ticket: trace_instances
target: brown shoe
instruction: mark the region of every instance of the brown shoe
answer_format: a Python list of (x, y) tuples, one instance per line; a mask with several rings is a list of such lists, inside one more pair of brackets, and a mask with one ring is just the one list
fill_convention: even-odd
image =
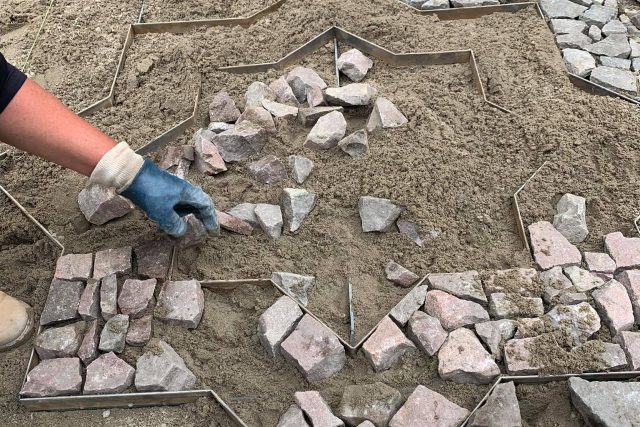
[(7, 351), (20, 345), (29, 339), (33, 333), (34, 329), (34, 318), (33, 309), (27, 304), (8, 295), (0, 290), (0, 352)]

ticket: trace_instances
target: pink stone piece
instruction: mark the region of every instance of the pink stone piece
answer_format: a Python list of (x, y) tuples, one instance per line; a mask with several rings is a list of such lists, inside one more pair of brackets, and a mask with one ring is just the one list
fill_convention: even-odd
[(163, 341), (154, 339), (148, 345), (144, 354), (138, 358), (136, 365), (136, 371), (134, 383), (137, 391), (180, 391), (193, 389), (197, 380), (194, 374), (188, 369), (183, 360), (170, 345)]
[(313, 426), (332, 427), (344, 427), (344, 422), (335, 416), (333, 414), (330, 407), (322, 397), (318, 391), (306, 391), (304, 392), (295, 392), (295, 399), (298, 405), (307, 416)]
[(409, 287), (415, 283), (419, 279), (418, 275), (412, 272), (401, 265), (391, 260), (385, 267), (385, 275), (388, 280), (402, 287)]
[(77, 281), (66, 281), (58, 279), (53, 279), (50, 285), (46, 302), (40, 317), (40, 324), (44, 326), (63, 321), (74, 319), (78, 317), (78, 308), (81, 296), (84, 290), (84, 286), (83, 282)]
[(207, 175), (215, 175), (227, 171), (227, 168), (225, 163), (215, 144), (210, 140), (206, 138), (205, 133), (201, 130), (194, 135), (194, 141), (195, 157), (194, 164), (198, 172)]
[(615, 262), (618, 269), (627, 269), (640, 267), (640, 238), (625, 238), (621, 232), (614, 232), (604, 236), (604, 244), (606, 250)]
[(125, 198), (117, 194), (114, 188), (108, 188), (93, 184), (81, 191), (78, 196), (78, 202), (80, 209), (87, 221), (95, 225), (102, 225), (109, 221), (123, 216), (129, 213), (133, 208), (130, 202)]
[(539, 276), (537, 270), (530, 268), (512, 268), (514, 269), (498, 270), (490, 275), (483, 281), (484, 289), (487, 295), (495, 293), (510, 293), (515, 292), (524, 296), (540, 296), (535, 294), (536, 286)]
[(59, 257), (57, 261), (54, 277), (63, 280), (86, 280), (91, 277), (93, 266), (93, 254), (90, 253), (86, 254), (69, 254)]
[(588, 270), (593, 272), (600, 273), (604, 273), (611, 274), (615, 272), (616, 268), (616, 263), (608, 254), (604, 253), (588, 252), (584, 252), (584, 260), (586, 264)]
[(160, 291), (157, 305), (154, 316), (158, 319), (170, 324), (184, 327), (190, 329), (196, 328), (199, 324), (203, 314), (204, 308), (204, 295), (200, 283), (195, 280), (186, 280), (184, 281), (170, 281), (164, 284)]
[(478, 272), (474, 270), (457, 273), (435, 273), (428, 276), (429, 285), (432, 290), (441, 290), (462, 299), (469, 300), (486, 306), (487, 300)]
[(424, 311), (431, 316), (436, 317), (441, 323), (446, 330), (451, 331), (464, 326), (470, 326), (476, 323), (487, 321), (489, 320), (489, 314), (480, 304), (455, 297), (445, 292), (437, 290), (433, 290), (426, 293)]
[(152, 312), (155, 304), (154, 294), (157, 282), (156, 279), (139, 280), (135, 279), (127, 279), (122, 286), (118, 300), (118, 305), (122, 314), (126, 314), (131, 318), (137, 318), (142, 317)]
[(137, 265), (137, 273), (144, 278), (166, 279), (171, 260), (172, 250), (172, 244), (166, 239), (160, 239), (146, 242), (134, 249)]
[(144, 346), (153, 336), (153, 315), (148, 315), (137, 319), (132, 319), (129, 326), (125, 340), (126, 344), (133, 346)]
[(82, 319), (88, 321), (97, 319), (100, 314), (100, 282), (95, 279), (88, 279), (84, 290), (81, 296), (78, 306), (78, 313)]
[(407, 119), (402, 113), (391, 101), (383, 97), (379, 96), (374, 103), (374, 107), (368, 120), (366, 128), (370, 133), (377, 129), (385, 129), (399, 127), (409, 122)]
[(626, 270), (616, 276), (616, 280), (623, 284), (626, 289), (631, 301), (636, 323), (640, 323), (640, 270)]
[(582, 258), (580, 251), (572, 244), (558, 231), (553, 226), (550, 222), (544, 221), (532, 223), (529, 227), (530, 238), (536, 264), (544, 271), (555, 266), (561, 266), (580, 265)]
[(86, 330), (83, 339), (77, 354), (85, 366), (89, 364), (99, 356), (98, 348), (100, 332), (99, 330), (98, 319), (87, 322)]
[(292, 404), (288, 409), (281, 417), (276, 427), (310, 427), (306, 421), (303, 413), (299, 406)]
[(41, 360), (54, 358), (75, 357), (82, 341), (85, 327), (85, 323), (82, 321), (63, 326), (50, 328), (39, 333), (34, 342), (34, 347), (38, 355)]
[(132, 247), (120, 247), (122, 248), (108, 249), (96, 252), (94, 265), (93, 278), (96, 279), (101, 279), (106, 276), (113, 274), (115, 274), (119, 276), (129, 274), (132, 270)]
[(537, 365), (533, 360), (532, 354), (529, 349), (529, 345), (535, 345), (536, 336), (531, 338), (515, 339), (510, 340), (505, 344), (504, 351), (504, 360), (506, 369), (509, 374), (516, 375), (536, 375), (543, 366)]
[(468, 410), (459, 406), (448, 400), (440, 394), (429, 389), (422, 385), (418, 385), (405, 403), (392, 418), (389, 425), (391, 427), (410, 427), (425, 426), (434, 427), (458, 427), (466, 418), (469, 414)]
[(387, 315), (379, 324), (375, 331), (367, 340), (362, 347), (365, 356), (373, 366), (376, 372), (384, 371), (390, 368), (400, 361), (401, 357), (407, 352), (416, 348), (412, 341), (409, 340), (395, 323)]
[(266, 109), (261, 106), (251, 106), (246, 108), (244, 112), (240, 116), (236, 122), (236, 125), (246, 121), (250, 122), (259, 127), (265, 130), (267, 134), (272, 134), (276, 132), (276, 128), (275, 123), (272, 116)]
[(287, 178), (287, 171), (282, 161), (277, 157), (273, 155), (268, 155), (254, 162), (253, 162), (248, 165), (249, 172), (255, 180), (265, 184), (273, 184), (281, 181)]
[(226, 122), (228, 123), (236, 121), (240, 114), (240, 112), (227, 92), (221, 91), (215, 95), (209, 106), (209, 113), (210, 121), (215, 122)]
[(624, 286), (616, 280), (612, 280), (591, 293), (594, 300), (596, 307), (600, 315), (609, 329), (612, 337), (624, 330), (629, 330), (633, 327), (634, 321), (633, 311), (631, 301)]
[(462, 328), (452, 331), (438, 353), (438, 371), (441, 378), (447, 380), (459, 383), (484, 384), (490, 383), (494, 378), (500, 374), (500, 370), (493, 357), (490, 353), (486, 351), (473, 331), (466, 328)]
[(221, 228), (235, 233), (244, 235), (249, 236), (253, 233), (253, 226), (249, 223), (241, 219), (223, 212), (216, 210), (217, 219), (219, 224)]
[(618, 339), (620, 343), (624, 349), (627, 359), (632, 370), (640, 370), (640, 332), (622, 331), (619, 335)]
[(80, 358), (57, 358), (45, 360), (40, 363), (28, 373), (26, 381), (19, 394), (26, 397), (47, 397), (71, 395), (80, 393), (82, 385), (82, 372)]
[(135, 369), (117, 356), (113, 352), (109, 352), (100, 356), (88, 365), (86, 371), (86, 379), (83, 391), (84, 395), (121, 393), (132, 385), (134, 376)]
[(448, 334), (441, 325), (439, 320), (421, 311), (416, 311), (409, 320), (408, 324), (407, 333), (410, 339), (415, 343), (424, 351), (431, 356), (435, 355), (447, 338)]

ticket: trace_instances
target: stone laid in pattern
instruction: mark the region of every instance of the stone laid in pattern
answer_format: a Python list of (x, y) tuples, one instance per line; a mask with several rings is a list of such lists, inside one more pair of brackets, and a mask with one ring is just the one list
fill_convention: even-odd
[(470, 326), (476, 323), (487, 321), (489, 320), (489, 315), (486, 309), (479, 304), (458, 298), (439, 290), (428, 291), (425, 300), (425, 312), (430, 315), (438, 319), (446, 330), (451, 331), (466, 326)]
[(126, 337), (129, 325), (129, 316), (122, 314), (117, 314), (108, 320), (104, 326), (100, 335), (99, 350), (103, 352), (111, 352), (122, 353), (125, 347)]
[(315, 277), (313, 276), (304, 275), (286, 272), (273, 272), (271, 278), (272, 281), (282, 288), (292, 297), (305, 306), (307, 305), (308, 301), (307, 293), (309, 289), (314, 284)]
[(58, 279), (53, 279), (50, 285), (46, 302), (40, 317), (40, 324), (44, 326), (63, 321), (71, 320), (79, 317), (78, 308), (81, 297), (84, 290), (84, 284), (80, 281), (66, 281)]
[(161, 340), (152, 340), (149, 344), (145, 353), (137, 360), (135, 378), (134, 383), (137, 391), (180, 391), (193, 389), (196, 382), (196, 377), (187, 367), (182, 359), (169, 344)]
[(40, 363), (28, 373), (25, 383), (20, 391), (20, 395), (27, 397), (49, 397), (71, 395), (80, 393), (83, 381), (81, 363), (79, 358), (58, 358), (45, 360)]
[(603, 320), (608, 327), (612, 336), (615, 336), (623, 330), (629, 330), (633, 327), (634, 321), (633, 311), (631, 301), (624, 286), (616, 280), (612, 280), (607, 283), (592, 293), (595, 305)]
[(428, 315), (421, 311), (416, 311), (411, 317), (408, 322), (407, 335), (417, 346), (431, 356), (435, 355), (447, 338), (448, 334), (441, 325), (440, 321), (436, 318)]
[(334, 427), (344, 427), (344, 422), (333, 415), (329, 406), (322, 397), (318, 391), (306, 391), (304, 392), (295, 392), (295, 398), (296, 402), (302, 410), (307, 416), (313, 426)]
[(580, 251), (572, 244), (559, 232), (554, 228), (552, 224), (546, 221), (540, 221), (529, 226), (530, 238), (536, 264), (543, 270), (546, 270), (556, 266), (563, 266), (580, 265), (582, 258)]
[(100, 281), (93, 279), (88, 279), (84, 290), (81, 296), (78, 306), (78, 313), (82, 319), (88, 321), (97, 319), (100, 314)]
[(402, 326), (405, 326), (414, 313), (424, 304), (427, 289), (427, 285), (421, 285), (414, 288), (402, 298), (402, 300), (390, 311), (389, 316)]
[(54, 278), (73, 281), (76, 280), (88, 280), (91, 276), (93, 265), (93, 254), (89, 253), (87, 254), (69, 254), (59, 257), (56, 264), (56, 269), (54, 274)]
[(75, 357), (82, 341), (85, 328), (85, 323), (81, 321), (64, 326), (50, 328), (43, 331), (37, 336), (34, 343), (34, 347), (38, 355), (41, 360), (54, 358)]
[(399, 391), (381, 382), (377, 382), (372, 384), (354, 385), (349, 385), (345, 387), (337, 412), (341, 419), (345, 421), (349, 426), (354, 426), (366, 421), (370, 421), (379, 426), (386, 426), (393, 415), (402, 405), (403, 399)]
[(604, 243), (606, 250), (615, 262), (618, 269), (628, 269), (640, 267), (640, 238), (625, 238), (621, 232), (614, 232), (604, 236)]
[(112, 352), (110, 352), (102, 355), (88, 365), (86, 371), (86, 378), (83, 391), (84, 395), (121, 393), (131, 386), (133, 382), (135, 369)]
[(155, 304), (154, 294), (157, 282), (156, 279), (139, 280), (135, 279), (127, 279), (124, 283), (118, 299), (118, 305), (122, 314), (126, 314), (131, 318), (137, 318), (142, 317), (152, 312)]
[(472, 301), (483, 305), (487, 305), (487, 298), (483, 289), (482, 282), (477, 271), (473, 270), (459, 273), (438, 273), (430, 274), (428, 278), (431, 289), (444, 291), (459, 298)]
[(282, 296), (260, 316), (258, 323), (258, 334), (260, 342), (270, 356), (275, 357), (280, 354), (280, 346), (282, 342), (293, 330), (303, 314), (299, 306), (289, 296)]
[(182, 281), (169, 281), (164, 284), (161, 289), (158, 298), (157, 306), (154, 313), (154, 317), (169, 324), (179, 326), (190, 329), (195, 329), (199, 324), (204, 312), (204, 295), (200, 283), (196, 280), (184, 280)]
[(438, 373), (442, 379), (448, 380), (459, 383), (486, 384), (490, 383), (494, 378), (500, 374), (500, 370), (492, 355), (487, 352), (478, 339), (474, 332), (466, 328), (460, 328), (451, 332), (438, 353)]
[(115, 274), (119, 276), (131, 273), (132, 269), (132, 247), (120, 247), (122, 248), (108, 249), (96, 252), (95, 256), (93, 276), (94, 279), (101, 279), (112, 274)]
[(438, 393), (433, 391), (422, 385), (418, 385), (409, 397), (405, 403), (392, 418), (389, 424), (390, 427), (404, 427), (427, 426), (450, 427), (457, 427), (466, 419), (469, 414), (468, 410), (459, 406), (448, 400), (443, 396)]
[(568, 381), (572, 404), (578, 411), (588, 425), (597, 425), (605, 427), (612, 427), (640, 425), (640, 413), (637, 409), (640, 402), (640, 382), (622, 382), (614, 381), (590, 382), (578, 377), (571, 377)]
[(409, 351), (415, 349), (415, 345), (404, 334), (387, 315), (379, 324), (375, 331), (367, 340), (362, 347), (365, 356), (369, 361), (377, 372), (387, 370), (397, 363), (404, 354)]

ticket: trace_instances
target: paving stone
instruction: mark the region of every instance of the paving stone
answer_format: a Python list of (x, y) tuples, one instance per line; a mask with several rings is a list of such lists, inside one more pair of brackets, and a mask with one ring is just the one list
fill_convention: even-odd
[(77, 354), (85, 366), (89, 364), (99, 356), (98, 348), (100, 332), (98, 322), (97, 320), (93, 320), (86, 323), (86, 326), (83, 338), (79, 348)]
[(78, 306), (78, 313), (83, 320), (96, 320), (100, 314), (100, 294), (99, 281), (95, 279), (88, 279), (87, 284), (80, 298)]
[(601, 41), (603, 38), (602, 32), (600, 28), (599, 28), (595, 25), (591, 25), (589, 28), (588, 33), (589, 37), (595, 42)]
[(255, 214), (255, 209), (257, 205), (252, 203), (242, 203), (237, 205), (231, 209), (227, 212), (228, 214), (244, 221), (250, 224), (255, 228), (261, 228), (258, 218)]
[(218, 174), (227, 170), (225, 163), (217, 147), (211, 140), (207, 139), (201, 135), (196, 134), (194, 137), (194, 149), (195, 155), (194, 164), (199, 173), (212, 176)]
[(172, 250), (170, 242), (165, 239), (160, 239), (146, 242), (134, 249), (134, 253), (136, 258), (137, 270), (137, 275), (145, 278), (166, 279), (171, 260)]
[(249, 107), (262, 106), (262, 100), (275, 101), (276, 99), (276, 95), (275, 91), (268, 86), (262, 82), (252, 82), (249, 86), (245, 94), (244, 101), (245, 99), (245, 110)]
[(578, 304), (582, 302), (589, 302), (589, 297), (584, 293), (563, 293), (558, 299), (558, 303), (565, 305), (573, 305)]
[(234, 124), (222, 122), (212, 122), (208, 125), (207, 130), (214, 132), (212, 133), (218, 134), (223, 132), (234, 128), (235, 126)]
[(111, 274), (101, 279), (100, 292), (100, 310), (104, 320), (108, 320), (118, 313), (117, 306), (117, 293), (118, 291), (117, 278), (115, 274)]
[(132, 247), (121, 247), (123, 248), (109, 249), (96, 252), (95, 257), (93, 276), (94, 279), (101, 279), (112, 274), (115, 274), (119, 276), (131, 273), (132, 269), (131, 259), (132, 255)]
[(326, 105), (326, 103), (323, 91), (317, 87), (310, 87), (307, 93), (307, 104), (311, 107), (315, 107), (323, 105)]
[(451, 331), (464, 326), (470, 326), (476, 323), (487, 321), (489, 320), (489, 314), (481, 305), (471, 301), (463, 300), (438, 290), (433, 290), (426, 293), (424, 312), (437, 318), (445, 329)]
[(586, 23), (573, 19), (550, 19), (550, 26), (554, 34), (584, 33), (585, 35), (588, 31), (588, 27)]
[(449, 0), (427, 0), (422, 4), (421, 9), (422, 10), (430, 10), (443, 9), (447, 9), (451, 7)]
[(54, 278), (65, 280), (86, 280), (91, 277), (93, 266), (93, 254), (89, 253), (87, 254), (70, 254), (64, 255), (58, 258), (55, 271)]
[(268, 155), (255, 162), (249, 163), (248, 168), (250, 175), (256, 180), (262, 183), (271, 184), (279, 182), (287, 178), (287, 172), (284, 165), (280, 159), (273, 155)]
[(243, 121), (235, 126), (234, 128), (216, 135), (212, 141), (215, 145), (224, 161), (228, 163), (241, 161), (245, 160), (261, 151), (267, 139), (267, 132), (266, 130), (250, 121)]
[(196, 377), (187, 367), (182, 359), (169, 344), (161, 340), (152, 340), (147, 347), (147, 351), (137, 360), (134, 384), (137, 391), (181, 391), (193, 389), (196, 382)]
[(448, 293), (460, 298), (476, 302), (485, 305), (487, 304), (487, 299), (483, 289), (479, 274), (474, 270), (458, 273), (442, 273), (430, 274), (428, 278), (431, 289), (440, 290)]
[(633, 327), (634, 321), (633, 311), (631, 301), (624, 286), (616, 280), (612, 280), (591, 293), (597, 309), (604, 322), (608, 327), (612, 336), (616, 335), (623, 330), (629, 330)]
[(424, 243), (418, 232), (418, 230), (415, 224), (411, 222), (401, 219), (396, 220), (396, 225), (400, 233), (406, 236), (410, 239), (417, 245), (420, 247), (423, 247)]
[(341, 419), (345, 421), (348, 426), (355, 426), (366, 421), (373, 422), (374, 425), (382, 426), (386, 426), (394, 413), (403, 405), (403, 397), (399, 391), (381, 382), (377, 382), (372, 384), (352, 385), (347, 385), (344, 390), (337, 412)]
[(589, 9), (583, 12), (579, 17), (579, 19), (587, 23), (587, 25), (595, 25), (601, 28), (606, 24), (617, 17), (617, 10), (613, 8), (604, 6), (596, 5), (592, 5)]
[(383, 97), (378, 97), (375, 102), (372, 112), (368, 120), (366, 130), (370, 133), (379, 128), (383, 128), (383, 129), (400, 127), (408, 122), (408, 120), (392, 102)]
[(590, 382), (578, 377), (571, 377), (568, 381), (572, 404), (578, 411), (588, 425), (596, 425), (604, 427), (616, 427), (640, 425), (640, 413), (637, 409), (640, 404), (640, 383), (634, 382), (594, 381)]
[(266, 234), (272, 239), (277, 239), (281, 236), (283, 224), (283, 219), (280, 206), (268, 204), (257, 204), (255, 210), (256, 217), (257, 217), (261, 227)]
[(113, 352), (109, 352), (100, 356), (89, 365), (87, 367), (83, 395), (122, 393), (133, 384), (135, 369), (117, 356)]
[(282, 296), (260, 316), (258, 324), (258, 334), (260, 342), (270, 356), (275, 357), (280, 354), (280, 346), (282, 342), (294, 329), (297, 323), (303, 315), (303, 313), (298, 305), (289, 296)]
[(314, 162), (305, 157), (296, 155), (292, 155), (288, 157), (289, 166), (291, 170), (291, 174), (292, 178), (296, 183), (300, 184), (304, 183), (312, 171), (314, 166)]
[(289, 72), (286, 78), (286, 80), (299, 102), (302, 103), (306, 101), (308, 92), (311, 88), (316, 87), (320, 89), (326, 88), (327, 86), (323, 79), (313, 70), (299, 66)]
[(415, 311), (409, 319), (407, 333), (408, 337), (422, 350), (431, 356), (435, 355), (445, 341), (448, 335), (437, 318), (428, 315), (421, 311)]
[(603, 370), (613, 371), (622, 370), (626, 370), (628, 366), (627, 358), (623, 348), (618, 344), (611, 343), (605, 342), (600, 343), (604, 346), (604, 350), (600, 356)]
[(285, 188), (283, 190), (281, 203), (284, 216), (290, 232), (297, 232), (305, 219), (315, 206), (316, 200), (316, 194), (303, 189)]
[(479, 6), (500, 5), (499, 0), (451, 0), (452, 7), (475, 7)]
[(400, 215), (403, 209), (387, 199), (379, 198), (368, 196), (360, 196), (358, 207), (362, 225), (363, 232), (370, 232), (375, 231), (384, 232), (388, 230)]
[(458, 383), (486, 384), (491, 382), (496, 376), (500, 374), (500, 370), (492, 355), (487, 352), (478, 339), (474, 332), (466, 328), (460, 328), (451, 332), (438, 353), (438, 372), (440, 377), (445, 380), (449, 380)]
[(303, 147), (315, 149), (328, 149), (337, 146), (338, 142), (345, 136), (347, 123), (342, 113), (337, 111), (334, 111), (320, 117), (309, 133)]
[(640, 238), (625, 238), (619, 231), (605, 235), (604, 240), (605, 249), (616, 263), (617, 269), (627, 269), (640, 267)]
[(118, 305), (122, 314), (126, 314), (131, 318), (138, 318), (152, 313), (155, 303), (154, 293), (157, 282), (156, 279), (139, 280), (133, 279), (126, 279), (123, 285), (118, 298)]
[(344, 108), (339, 106), (317, 106), (319, 107), (304, 108), (300, 108), (298, 112), (298, 118), (301, 123), (305, 126), (311, 126), (315, 125), (320, 118), (330, 113), (335, 112), (343, 112)]
[(305, 306), (307, 305), (308, 301), (307, 293), (309, 289), (313, 285), (315, 278), (314, 276), (303, 275), (286, 272), (272, 272), (271, 280), (281, 287), (292, 297)]
[(230, 123), (236, 121), (240, 115), (240, 113), (233, 100), (226, 92), (222, 91), (216, 94), (209, 106), (209, 117), (211, 122), (226, 122)]
[(504, 361), (507, 372), (512, 375), (537, 375), (541, 368), (533, 359), (531, 352), (529, 350), (529, 346), (533, 346), (538, 338), (532, 337), (531, 338), (515, 339), (507, 341), (504, 347)]
[(637, 96), (637, 89), (636, 76), (630, 71), (620, 69), (611, 67), (599, 66), (593, 70), (590, 76), (591, 81), (611, 90), (634, 97)]
[(20, 395), (27, 397), (49, 397), (71, 395), (80, 393), (83, 381), (81, 371), (81, 366), (80, 359), (76, 358), (57, 358), (45, 360), (40, 363), (28, 373), (25, 383), (20, 391)]
[(306, 421), (303, 413), (299, 406), (292, 404), (289, 408), (281, 417), (276, 427), (310, 427)]
[(617, 338), (624, 350), (628, 360), (630, 368), (633, 370), (640, 370), (640, 332), (622, 331)]
[(602, 27), (602, 32), (605, 36), (609, 36), (613, 34), (618, 34), (627, 35), (627, 29), (621, 21), (617, 19), (613, 19), (607, 23)]
[(485, 404), (474, 413), (471, 417), (468, 424), (469, 427), (502, 426), (522, 426), (522, 420), (518, 400), (516, 394), (515, 384), (511, 381), (509, 382), (501, 383), (497, 385), (489, 396)]
[(41, 360), (62, 357), (74, 357), (77, 353), (82, 341), (85, 328), (85, 323), (81, 321), (69, 325), (58, 327), (49, 328), (40, 333), (36, 338), (34, 343), (34, 347)]
[(564, 273), (568, 276), (576, 290), (579, 292), (586, 292), (599, 287), (603, 285), (604, 281), (600, 278), (590, 272), (579, 267), (574, 266), (564, 267)]
[(601, 64), (604, 66), (621, 69), (627, 71), (631, 69), (631, 60), (627, 59), (615, 58), (605, 56), (601, 56), (600, 59)]
[(563, 272), (562, 267), (557, 266), (545, 271), (539, 273), (539, 278), (544, 287), (543, 300), (550, 304), (557, 297), (565, 291), (572, 288), (573, 285), (571, 281)]
[[(293, 332), (281, 343), (280, 350), (285, 359), (295, 366), (309, 382), (319, 381), (330, 377), (340, 371), (344, 366), (346, 359), (344, 348), (336, 336), (327, 328), (307, 314), (301, 319)], [(304, 406), (300, 405), (304, 411)]]
[(282, 119), (295, 118), (298, 116), (298, 107), (288, 105), (263, 99), (262, 103), (262, 107), (268, 111), (273, 117)]
[(388, 425), (391, 427), (408, 427), (423, 426), (446, 427), (457, 427), (466, 419), (469, 414), (468, 410), (457, 405), (450, 401), (440, 394), (422, 385), (418, 385), (409, 397), (405, 403), (393, 417)]
[(131, 319), (125, 340), (127, 345), (136, 346), (143, 346), (153, 337), (153, 315), (148, 315), (135, 319)]
[(239, 234), (250, 236), (253, 231), (253, 227), (251, 224), (236, 217), (217, 210), (216, 211), (217, 220), (221, 228)]
[(124, 351), (127, 332), (129, 325), (129, 316), (122, 314), (117, 314), (108, 320), (104, 326), (100, 335), (99, 350), (103, 352), (112, 352), (120, 353)]
[(370, 59), (357, 49), (354, 48), (343, 53), (339, 56), (337, 64), (339, 71), (346, 75), (351, 80), (355, 82), (359, 82), (363, 80), (369, 70), (373, 65), (373, 61)]
[(630, 58), (634, 59), (635, 58), (640, 57), (640, 41), (634, 40), (635, 39), (630, 39), (629, 41), (631, 50), (630, 57)]
[(394, 261), (390, 261), (385, 268), (385, 277), (390, 281), (402, 287), (409, 287), (413, 285), (419, 278), (419, 276)]
[(424, 303), (427, 290), (427, 285), (421, 285), (414, 288), (402, 298), (402, 300), (389, 312), (389, 316), (404, 327), (411, 317)]
[[(183, 218), (187, 226), (185, 234), (180, 237), (175, 239), (175, 246), (181, 249), (185, 249), (189, 247), (201, 244), (208, 238), (208, 232), (201, 221), (193, 214), (189, 214)], [(220, 235), (219, 227), (219, 223), (218, 226), (217, 230), (212, 230), (211, 233), (215, 235)]]
[(586, 222), (586, 198), (567, 193), (562, 196), (556, 205), (556, 212), (553, 223), (554, 227), (572, 243), (575, 244), (582, 242), (588, 236), (588, 230)]
[(573, 19), (577, 18), (588, 9), (588, 8), (572, 2), (568, 0), (541, 0), (539, 3), (540, 7), (545, 15), (549, 18), (568, 18)]
[(538, 282), (539, 276), (537, 270), (530, 268), (513, 268), (515, 269), (499, 270), (485, 278), (483, 282), (484, 286), (484, 292), (488, 295), (495, 293), (516, 293), (525, 296), (536, 296), (539, 287)]
[(589, 36), (582, 33), (571, 33), (567, 34), (556, 35), (556, 43), (561, 50), (568, 49), (583, 49), (587, 46), (592, 44), (592, 40)]
[(545, 332), (546, 328), (545, 324), (544, 319), (537, 317), (533, 318), (520, 318), (515, 322), (516, 326), (516, 332), (514, 336), (516, 338), (526, 338), (538, 336)]
[(599, 330), (601, 326), (599, 314), (588, 303), (585, 302), (574, 305), (558, 305), (543, 316), (548, 320), (552, 328), (566, 330), (573, 340), (574, 344), (579, 344), (584, 342)]
[(324, 89), (324, 94), (325, 98), (330, 105), (349, 106), (362, 106), (371, 104), (377, 95), (377, 89), (366, 83), (353, 83), (338, 87), (332, 87)]
[(347, 136), (339, 141), (338, 145), (340, 149), (352, 157), (356, 157), (364, 155), (368, 152), (369, 148), (366, 130), (362, 129)]
[(89, 223), (97, 225), (102, 225), (109, 221), (123, 216), (129, 213), (133, 208), (130, 202), (125, 198), (117, 194), (113, 188), (109, 188), (96, 185), (91, 185), (82, 190), (78, 196), (78, 203), (81, 211)]
[(296, 97), (284, 76), (282, 76), (268, 85), (273, 90), (276, 95), (276, 100), (280, 103), (297, 107), (300, 105)]
[(622, 35), (612, 35), (598, 42), (592, 44), (585, 47), (586, 50), (596, 55), (599, 55), (624, 59), (628, 57), (631, 51), (630, 45), (626, 36)]
[(154, 317), (169, 324), (191, 329), (197, 328), (203, 315), (204, 307), (204, 295), (200, 283), (196, 280), (183, 280), (181, 281), (169, 281), (164, 284), (160, 291)]
[(616, 276), (616, 280), (623, 284), (626, 289), (632, 305), (636, 323), (640, 323), (640, 270), (627, 270)]
[(344, 427), (344, 422), (333, 415), (329, 406), (317, 391), (307, 391), (303, 392), (295, 392), (295, 399), (300, 408), (304, 411), (313, 426), (332, 427)]
[(268, 134), (272, 134), (276, 132), (276, 127), (271, 114), (266, 109), (261, 106), (252, 106), (245, 109), (236, 122), (236, 130), (238, 125), (242, 123), (247, 121), (252, 123), (257, 126), (265, 130)]
[(584, 252), (584, 260), (588, 270), (593, 272), (608, 273), (614, 273), (616, 269), (616, 264), (613, 260), (608, 254), (604, 253), (588, 252)]
[(640, 12), (632, 13), (626, 13), (629, 15), (630, 23), (634, 25), (636, 27), (640, 28)]
[(44, 326), (63, 321), (74, 319), (78, 317), (78, 305), (84, 289), (84, 284), (79, 281), (66, 281), (58, 279), (53, 279), (50, 285), (46, 302), (40, 317), (40, 324)]
[(529, 226), (530, 238), (536, 264), (543, 270), (558, 266), (580, 265), (582, 258), (580, 251), (573, 245), (559, 232), (554, 228), (552, 224), (546, 221), (540, 221)]
[(475, 330), (477, 334), (489, 349), (496, 360), (502, 360), (502, 350), (505, 342), (512, 338), (514, 336), (516, 324), (514, 321), (506, 319), (499, 320), (484, 322), (475, 324)]
[(489, 296), (489, 311), (492, 317), (496, 319), (509, 318), (532, 317), (542, 316), (544, 313), (544, 307), (542, 299), (534, 297), (526, 297), (516, 294), (494, 293)]
[(374, 332), (363, 345), (362, 349), (366, 358), (371, 364), (376, 372), (380, 372), (389, 369), (397, 363), (405, 353), (416, 348), (412, 341), (409, 340), (393, 321), (387, 315), (379, 324)]

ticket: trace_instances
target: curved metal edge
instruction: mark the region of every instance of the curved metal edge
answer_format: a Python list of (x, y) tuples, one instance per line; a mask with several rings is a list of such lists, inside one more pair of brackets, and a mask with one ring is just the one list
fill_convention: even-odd
[(537, 168), (535, 172), (530, 176), (527, 179), (514, 193), (511, 198), (512, 200), (512, 208), (518, 234), (522, 242), (524, 247), (533, 261), (533, 256), (531, 246), (529, 242), (520, 209), (518, 196), (524, 189), (527, 184), (534, 179), (534, 178), (550, 161), (544, 161), (541, 166)]
[(41, 23), (37, 31), (33, 41), (22, 64), (20, 68), (23, 72), (27, 72), (29, 67), (33, 51), (39, 40), (50, 12), (53, 7), (55, 0), (49, 0), (49, 2)]

